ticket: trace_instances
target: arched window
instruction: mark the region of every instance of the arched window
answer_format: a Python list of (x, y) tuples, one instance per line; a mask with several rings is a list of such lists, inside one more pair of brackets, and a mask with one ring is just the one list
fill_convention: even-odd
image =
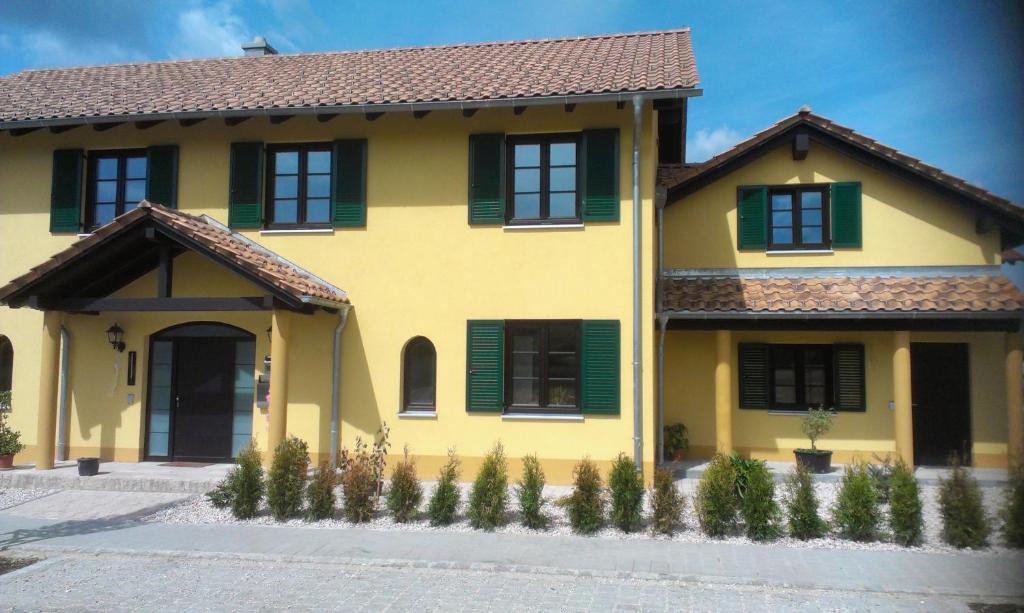
[(436, 411), (436, 352), (433, 344), (426, 337), (415, 337), (406, 344), (403, 356), (403, 388), (402, 411)]
[(0, 392), (8, 392), (12, 389), (13, 369), (13, 358), (14, 356), (12, 342), (5, 336), (0, 336)]

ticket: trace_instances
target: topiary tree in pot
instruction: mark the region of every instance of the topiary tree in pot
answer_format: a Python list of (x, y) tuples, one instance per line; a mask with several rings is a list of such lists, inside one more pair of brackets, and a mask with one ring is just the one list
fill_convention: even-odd
[(24, 445), (20, 441), (20, 432), (11, 428), (7, 422), (7, 415), (10, 411), (11, 407), (11, 392), (8, 390), (0, 392), (0, 469), (8, 469), (13, 467), (13, 459), (15, 455), (24, 449)]
[(832, 451), (828, 450), (819, 450), (816, 445), (817, 440), (832, 430), (834, 417), (833, 413), (823, 407), (815, 409), (811, 408), (801, 422), (801, 430), (809, 439), (811, 443), (810, 449), (798, 449), (794, 450), (797, 463), (806, 467), (813, 473), (820, 474), (830, 472)]

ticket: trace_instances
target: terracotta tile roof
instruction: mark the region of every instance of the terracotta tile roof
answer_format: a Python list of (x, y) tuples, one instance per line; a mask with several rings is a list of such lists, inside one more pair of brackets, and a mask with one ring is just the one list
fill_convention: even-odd
[(146, 218), (151, 218), (172, 231), (197, 242), (217, 255), (255, 276), (258, 280), (296, 299), (311, 298), (339, 305), (349, 303), (346, 293), (309, 272), (277, 256), (267, 249), (231, 231), (225, 226), (206, 216), (195, 216), (157, 204), (142, 201), (136, 209), (118, 217), (49, 259), (0, 288), (0, 303), (5, 303), (11, 294), (55, 271), (70, 261), (88, 256), (89, 252)]
[(1007, 278), (996, 273), (931, 274), (908, 271), (904, 274), (873, 274), (841, 276), (833, 274), (818, 277), (805, 275), (793, 276), (742, 276), (710, 273), (667, 279), (664, 288), (665, 310), (678, 312), (763, 314), (770, 313), (963, 313), (988, 312), (1018, 313), (1024, 310), (1024, 294)]
[[(1008, 214), (1017, 220), (1024, 221), (1024, 208), (1008, 200), (904, 153), (812, 112), (805, 108), (704, 162), (695, 164), (665, 166), (659, 169), (659, 181), (671, 190), (676, 190), (707, 173), (724, 166), (743, 154), (799, 125), (810, 126), (861, 148), (898, 166), (913, 172), (942, 186), (953, 190), (975, 201)], [(670, 192), (669, 203), (674, 201)]]
[(276, 108), (296, 108), (448, 101), (472, 101), (695, 88), (699, 81), (688, 28), (675, 30), (555, 39), (391, 49), (158, 62), (24, 71), (0, 78), (0, 129), (5, 122), (121, 116), (144, 116), (153, 114)]

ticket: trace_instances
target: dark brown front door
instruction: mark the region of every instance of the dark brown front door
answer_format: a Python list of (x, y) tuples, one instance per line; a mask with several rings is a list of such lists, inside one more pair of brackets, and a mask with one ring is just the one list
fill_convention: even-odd
[(224, 461), (231, 458), (233, 395), (234, 390), (233, 369), (235, 354), (235, 341), (230, 339), (197, 339), (176, 340), (175, 365), (175, 382), (174, 433), (173, 456), (178, 460)]
[(946, 464), (951, 454), (957, 453), (964, 464), (970, 464), (971, 442), (969, 368), (968, 345), (963, 343), (911, 343), (914, 456), (916, 465), (942, 466)]

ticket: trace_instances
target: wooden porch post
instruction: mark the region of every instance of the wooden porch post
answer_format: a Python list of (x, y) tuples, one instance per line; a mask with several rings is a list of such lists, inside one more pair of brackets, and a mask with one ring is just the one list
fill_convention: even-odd
[(914, 467), (913, 446), (913, 428), (911, 374), (910, 331), (896, 331), (894, 337), (893, 364), (892, 368), (894, 393), (894, 433), (896, 453), (910, 467)]
[(290, 322), (288, 312), (275, 307), (272, 314), (270, 392), (269, 409), (269, 425), (267, 447), (263, 462), (268, 465), (271, 463), (274, 449), (285, 437), (287, 425), (288, 354), (288, 346)]
[(39, 402), (37, 418), (36, 447), (36, 469), (45, 470), (54, 468), (56, 426), (58, 406), (59, 368), (60, 356), (60, 325), (61, 313), (57, 311), (44, 311), (41, 349)]
[(717, 330), (716, 335), (715, 399), (715, 416), (716, 452), (724, 454), (731, 454), (733, 450), (733, 441), (731, 429), (731, 411), (732, 407), (731, 392), (731, 332), (727, 330)]
[(1022, 454), (1024, 450), (1024, 413), (1022, 413), (1022, 340), (1019, 332), (1007, 332), (1005, 342), (1005, 368), (1008, 429), (1008, 464), (1011, 468), (1023, 461)]

